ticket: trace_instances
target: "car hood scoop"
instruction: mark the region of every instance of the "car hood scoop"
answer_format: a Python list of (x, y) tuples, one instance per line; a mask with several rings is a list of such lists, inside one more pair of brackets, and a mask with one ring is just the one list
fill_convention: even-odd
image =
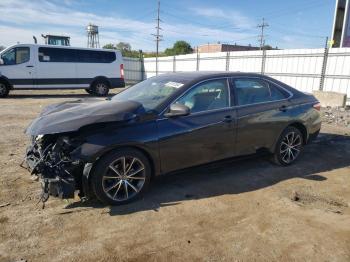
[(132, 101), (122, 101), (124, 102), (94, 98), (96, 99), (83, 99), (55, 104), (50, 105), (43, 109), (38, 118), (34, 119), (25, 131), (26, 134), (34, 136), (40, 135), (62, 133), (76, 131), (82, 127), (90, 124), (110, 122), (123, 121), (127, 121), (135, 118), (137, 114), (144, 112), (144, 108), (140, 103)]

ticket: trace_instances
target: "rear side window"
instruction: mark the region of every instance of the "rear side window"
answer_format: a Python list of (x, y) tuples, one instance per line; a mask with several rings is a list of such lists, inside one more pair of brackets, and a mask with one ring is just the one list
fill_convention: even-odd
[(110, 63), (116, 60), (116, 56), (115, 52), (105, 51), (82, 50), (81, 50), (77, 50), (77, 62), (80, 63)]
[(4, 65), (10, 65), (21, 64), (29, 61), (30, 57), (30, 48), (28, 47), (15, 47), (17, 48), (13, 48), (5, 52), (5, 53), (1, 55), (2, 60), (4, 61)]
[(76, 60), (76, 50), (72, 49), (58, 48), (52, 48), (40, 47), (39, 50), (39, 61), (42, 62), (75, 62)]
[(263, 80), (257, 79), (241, 78), (243, 79), (235, 79), (234, 81), (238, 105), (246, 105), (274, 101), (284, 99), (286, 98), (286, 94), (274, 85), (268, 82)]
[(81, 50), (77, 49), (55, 48), (39, 47), (39, 62), (66, 62), (89, 63), (110, 63), (116, 60), (116, 56), (115, 52), (105, 51)]

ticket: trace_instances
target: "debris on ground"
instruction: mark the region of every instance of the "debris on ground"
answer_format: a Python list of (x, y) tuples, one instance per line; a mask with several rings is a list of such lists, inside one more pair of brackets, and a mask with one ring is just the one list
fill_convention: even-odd
[(343, 107), (335, 108), (328, 107), (324, 108), (321, 108), (321, 115), (323, 123), (332, 124), (336, 124), (337, 126), (341, 126), (350, 128), (350, 107), (348, 106), (344, 108)]
[(337, 199), (326, 195), (325, 194), (321, 195), (311, 192), (303, 191), (293, 191), (291, 196), (291, 200), (295, 202), (297, 202), (303, 205), (308, 206), (315, 208), (321, 209), (327, 211), (333, 212), (338, 214), (342, 214), (345, 208), (348, 208), (349, 206), (346, 202), (341, 199)]

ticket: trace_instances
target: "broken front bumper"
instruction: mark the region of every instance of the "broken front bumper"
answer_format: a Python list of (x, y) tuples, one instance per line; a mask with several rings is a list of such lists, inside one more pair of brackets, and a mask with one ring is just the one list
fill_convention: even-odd
[(83, 167), (82, 163), (79, 161), (72, 161), (67, 153), (67, 140), (60, 138), (52, 144), (40, 138), (35, 138), (27, 149), (25, 157), (26, 168), (30, 171), (32, 175), (37, 175), (40, 179), (42, 183), (42, 190), (43, 188), (41, 199), (44, 203), (50, 196), (58, 197), (63, 199), (74, 198), (75, 189), (79, 189), (78, 184), (81, 184), (81, 178)]

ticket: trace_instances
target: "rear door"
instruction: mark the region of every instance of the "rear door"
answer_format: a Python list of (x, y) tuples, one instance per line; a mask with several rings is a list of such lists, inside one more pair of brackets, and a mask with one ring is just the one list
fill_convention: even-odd
[(174, 103), (186, 104), (192, 111), (188, 116), (172, 117), (168, 118), (162, 117), (157, 121), (159, 133), (159, 143), (162, 172), (168, 172), (213, 161), (231, 157), (235, 154), (235, 110), (231, 107), (230, 94), (230, 89), (226, 78), (221, 78), (200, 83), (193, 87)]
[(260, 78), (241, 77), (241, 78), (232, 78), (234, 88), (235, 100), (237, 107), (237, 143), (236, 147), (238, 155), (242, 155), (255, 153), (258, 149), (265, 148), (272, 149), (275, 142), (284, 126), (288, 123), (288, 111), (290, 103), (288, 99), (291, 95), (288, 91), (283, 89), (270, 81)]
[(82, 83), (92, 83), (93, 79), (97, 77), (106, 77), (109, 81), (111, 83), (111, 87), (117, 87), (121, 86), (114, 83), (119, 83), (118, 80), (120, 80), (120, 73), (121, 69), (120, 64), (120, 58), (115, 51), (87, 50), (77, 50), (77, 60), (76, 67), (78, 80)]

